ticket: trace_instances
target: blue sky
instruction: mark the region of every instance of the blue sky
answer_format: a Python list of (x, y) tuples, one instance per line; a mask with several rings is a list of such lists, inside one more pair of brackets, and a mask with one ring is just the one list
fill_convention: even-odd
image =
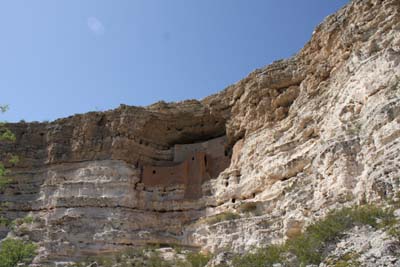
[(313, 30), (324, 18), (346, 4), (346, 0), (323, 1), (319, 0), (250, 0), (65, 0), (40, 0), (36, 1), (2, 0), (0, 4), (0, 104), (10, 104), (10, 109), (0, 120), (17, 121), (21, 120), (32, 121), (52, 120), (78, 113), (116, 108), (121, 104), (144, 106), (160, 100), (175, 101), (194, 98), (199, 99), (219, 91), (245, 77), (251, 71), (266, 65), (275, 60), (288, 57), (296, 53), (310, 38)]

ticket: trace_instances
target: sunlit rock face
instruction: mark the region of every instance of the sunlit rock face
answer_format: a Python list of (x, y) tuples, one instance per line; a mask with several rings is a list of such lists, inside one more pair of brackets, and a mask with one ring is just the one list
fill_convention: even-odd
[[(0, 228), (0, 234), (26, 236), (40, 245), (39, 255), (34, 261), (42, 265), (74, 260), (101, 253), (119, 251), (129, 246), (143, 246), (147, 244), (180, 245), (215, 252), (229, 249), (237, 252), (279, 241), (295, 235), (316, 219), (323, 217), (330, 209), (367, 202), (377, 202), (393, 197), (399, 192), (400, 180), (400, 5), (398, 0), (355, 0), (325, 20), (316, 29), (309, 43), (293, 58), (279, 61), (255, 71), (239, 82), (201, 101), (192, 100), (178, 103), (158, 103), (145, 108), (122, 106), (115, 110), (78, 115), (48, 123), (21, 123), (9, 125), (17, 136), (17, 143), (0, 145), (3, 159), (9, 151), (20, 156), (21, 162), (13, 168), (12, 182), (1, 191), (2, 215), (10, 219), (32, 215), (34, 223), (16, 229)], [(225, 211), (241, 213), (241, 218), (209, 225), (204, 218)], [(242, 206), (248, 202), (254, 202), (252, 212), (244, 212)], [(189, 147), (189, 153), (179, 153)]]

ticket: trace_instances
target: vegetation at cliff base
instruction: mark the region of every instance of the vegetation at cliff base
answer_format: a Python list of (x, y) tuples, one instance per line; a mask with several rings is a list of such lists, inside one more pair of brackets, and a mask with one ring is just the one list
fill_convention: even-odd
[(202, 267), (206, 265), (210, 260), (211, 259), (211, 255), (207, 255), (200, 253), (196, 253), (190, 252), (186, 257), (187, 264), (186, 262), (186, 264), (183, 262), (180, 267)]
[(88, 259), (82, 262), (76, 263), (72, 266), (77, 267), (85, 267), (92, 264), (98, 264), (95, 266), (108, 267), (123, 267), (127, 266), (132, 267), (203, 267), (211, 260), (211, 255), (207, 255), (199, 252), (191, 252), (187, 251), (183, 253), (180, 250), (174, 249), (177, 253), (171, 260), (166, 260), (161, 254), (161, 252), (154, 247), (145, 247), (143, 248), (134, 248), (128, 249), (120, 253), (109, 255), (100, 256)]
[(20, 264), (29, 264), (35, 256), (36, 247), (37, 246), (30, 242), (25, 242), (21, 240), (8, 238), (2, 241), (0, 245), (0, 267), (14, 267)]
[(233, 267), (261, 267), (272, 266), (276, 263), (285, 263), (290, 259), (295, 262), (295, 266), (305, 266), (309, 264), (319, 264), (323, 260), (323, 256), (324, 249), (329, 242), (335, 242), (347, 231), (357, 225), (368, 225), (375, 228), (379, 228), (392, 225), (396, 221), (392, 211), (384, 209), (380, 207), (372, 205), (365, 205), (363, 206), (348, 208), (344, 208), (338, 211), (334, 211), (330, 213), (323, 219), (311, 225), (300, 235), (291, 239), (287, 240), (285, 244), (279, 245), (270, 245), (256, 250), (255, 252), (236, 256), (233, 260)]

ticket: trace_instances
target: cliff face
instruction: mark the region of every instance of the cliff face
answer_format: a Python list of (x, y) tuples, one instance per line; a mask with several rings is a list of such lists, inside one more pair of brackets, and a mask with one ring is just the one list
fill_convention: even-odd
[[(11, 220), (29, 215), (35, 217), (35, 223), (30, 225), (29, 236), (31, 240), (39, 242), (43, 248), (36, 262), (48, 263), (85, 258), (89, 255), (118, 251), (130, 246), (152, 244), (181, 244), (189, 246), (198, 246), (186, 240), (188, 236), (184, 231), (184, 225), (204, 216), (206, 204), (201, 196), (210, 194), (209, 190), (202, 190), (202, 183), (218, 176), (219, 172), (229, 166), (229, 148), (225, 136), (225, 120), (218, 114), (211, 114), (207, 107), (198, 101), (188, 101), (178, 104), (159, 103), (146, 108), (140, 108), (123, 106), (113, 111), (79, 115), (49, 123), (17, 124), (8, 126), (16, 135), (17, 143), (2, 144), (3, 158), (11, 151), (19, 156), (20, 162), (13, 169), (12, 182), (2, 190), (0, 198), (3, 204), (2, 214)], [(3, 229), (3, 237), (9, 229)], [(18, 235), (27, 234), (19, 231)]]
[[(400, 179), (400, 2), (396, 0), (354, 0), (317, 27), (309, 43), (293, 58), (279, 61), (255, 71), (238, 83), (201, 101), (194, 100), (177, 103), (158, 103), (145, 108), (122, 106), (115, 110), (78, 115), (48, 123), (21, 123), (8, 125), (16, 133), (17, 143), (1, 145), (2, 156), (13, 151), (22, 161), (13, 168), (12, 182), (1, 191), (2, 215), (11, 220), (31, 214), (35, 222), (22, 229), (18, 228), (12, 234), (26, 235), (41, 246), (36, 262), (43, 264), (79, 259), (89, 255), (118, 251), (130, 246), (151, 244), (180, 245), (215, 252), (228, 247), (234, 251), (241, 251), (278, 241), (296, 234), (311, 222), (323, 216), (331, 209), (358, 203), (380, 202), (389, 197), (393, 199), (399, 190)], [(209, 225), (203, 218), (227, 211), (240, 212), (244, 203), (253, 203), (257, 213), (239, 219)], [(198, 147), (176, 161), (177, 148)], [(211, 143), (219, 137), (223, 140), (218, 151), (213, 151)], [(163, 174), (150, 182), (153, 169), (161, 168)], [(3, 227), (2, 235), (10, 234), (10, 229)]]

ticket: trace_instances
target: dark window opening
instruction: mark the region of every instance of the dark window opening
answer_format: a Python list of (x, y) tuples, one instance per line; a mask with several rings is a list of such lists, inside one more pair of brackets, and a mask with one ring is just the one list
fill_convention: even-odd
[(256, 193), (253, 193), (253, 198), (256, 197)]
[(156, 172), (154, 169), (152, 173), (155, 174)]
[(207, 165), (207, 158), (208, 157), (204, 156), (204, 160), (206, 167)]
[(192, 161), (193, 160), (196, 158), (192, 157)]
[(228, 154), (228, 151), (226, 150), (225, 149), (224, 154), (227, 158)]
[(232, 203), (235, 203), (236, 201), (236, 199), (234, 197), (232, 200)]
[(226, 182), (225, 185), (227, 188), (229, 186), (229, 182)]

